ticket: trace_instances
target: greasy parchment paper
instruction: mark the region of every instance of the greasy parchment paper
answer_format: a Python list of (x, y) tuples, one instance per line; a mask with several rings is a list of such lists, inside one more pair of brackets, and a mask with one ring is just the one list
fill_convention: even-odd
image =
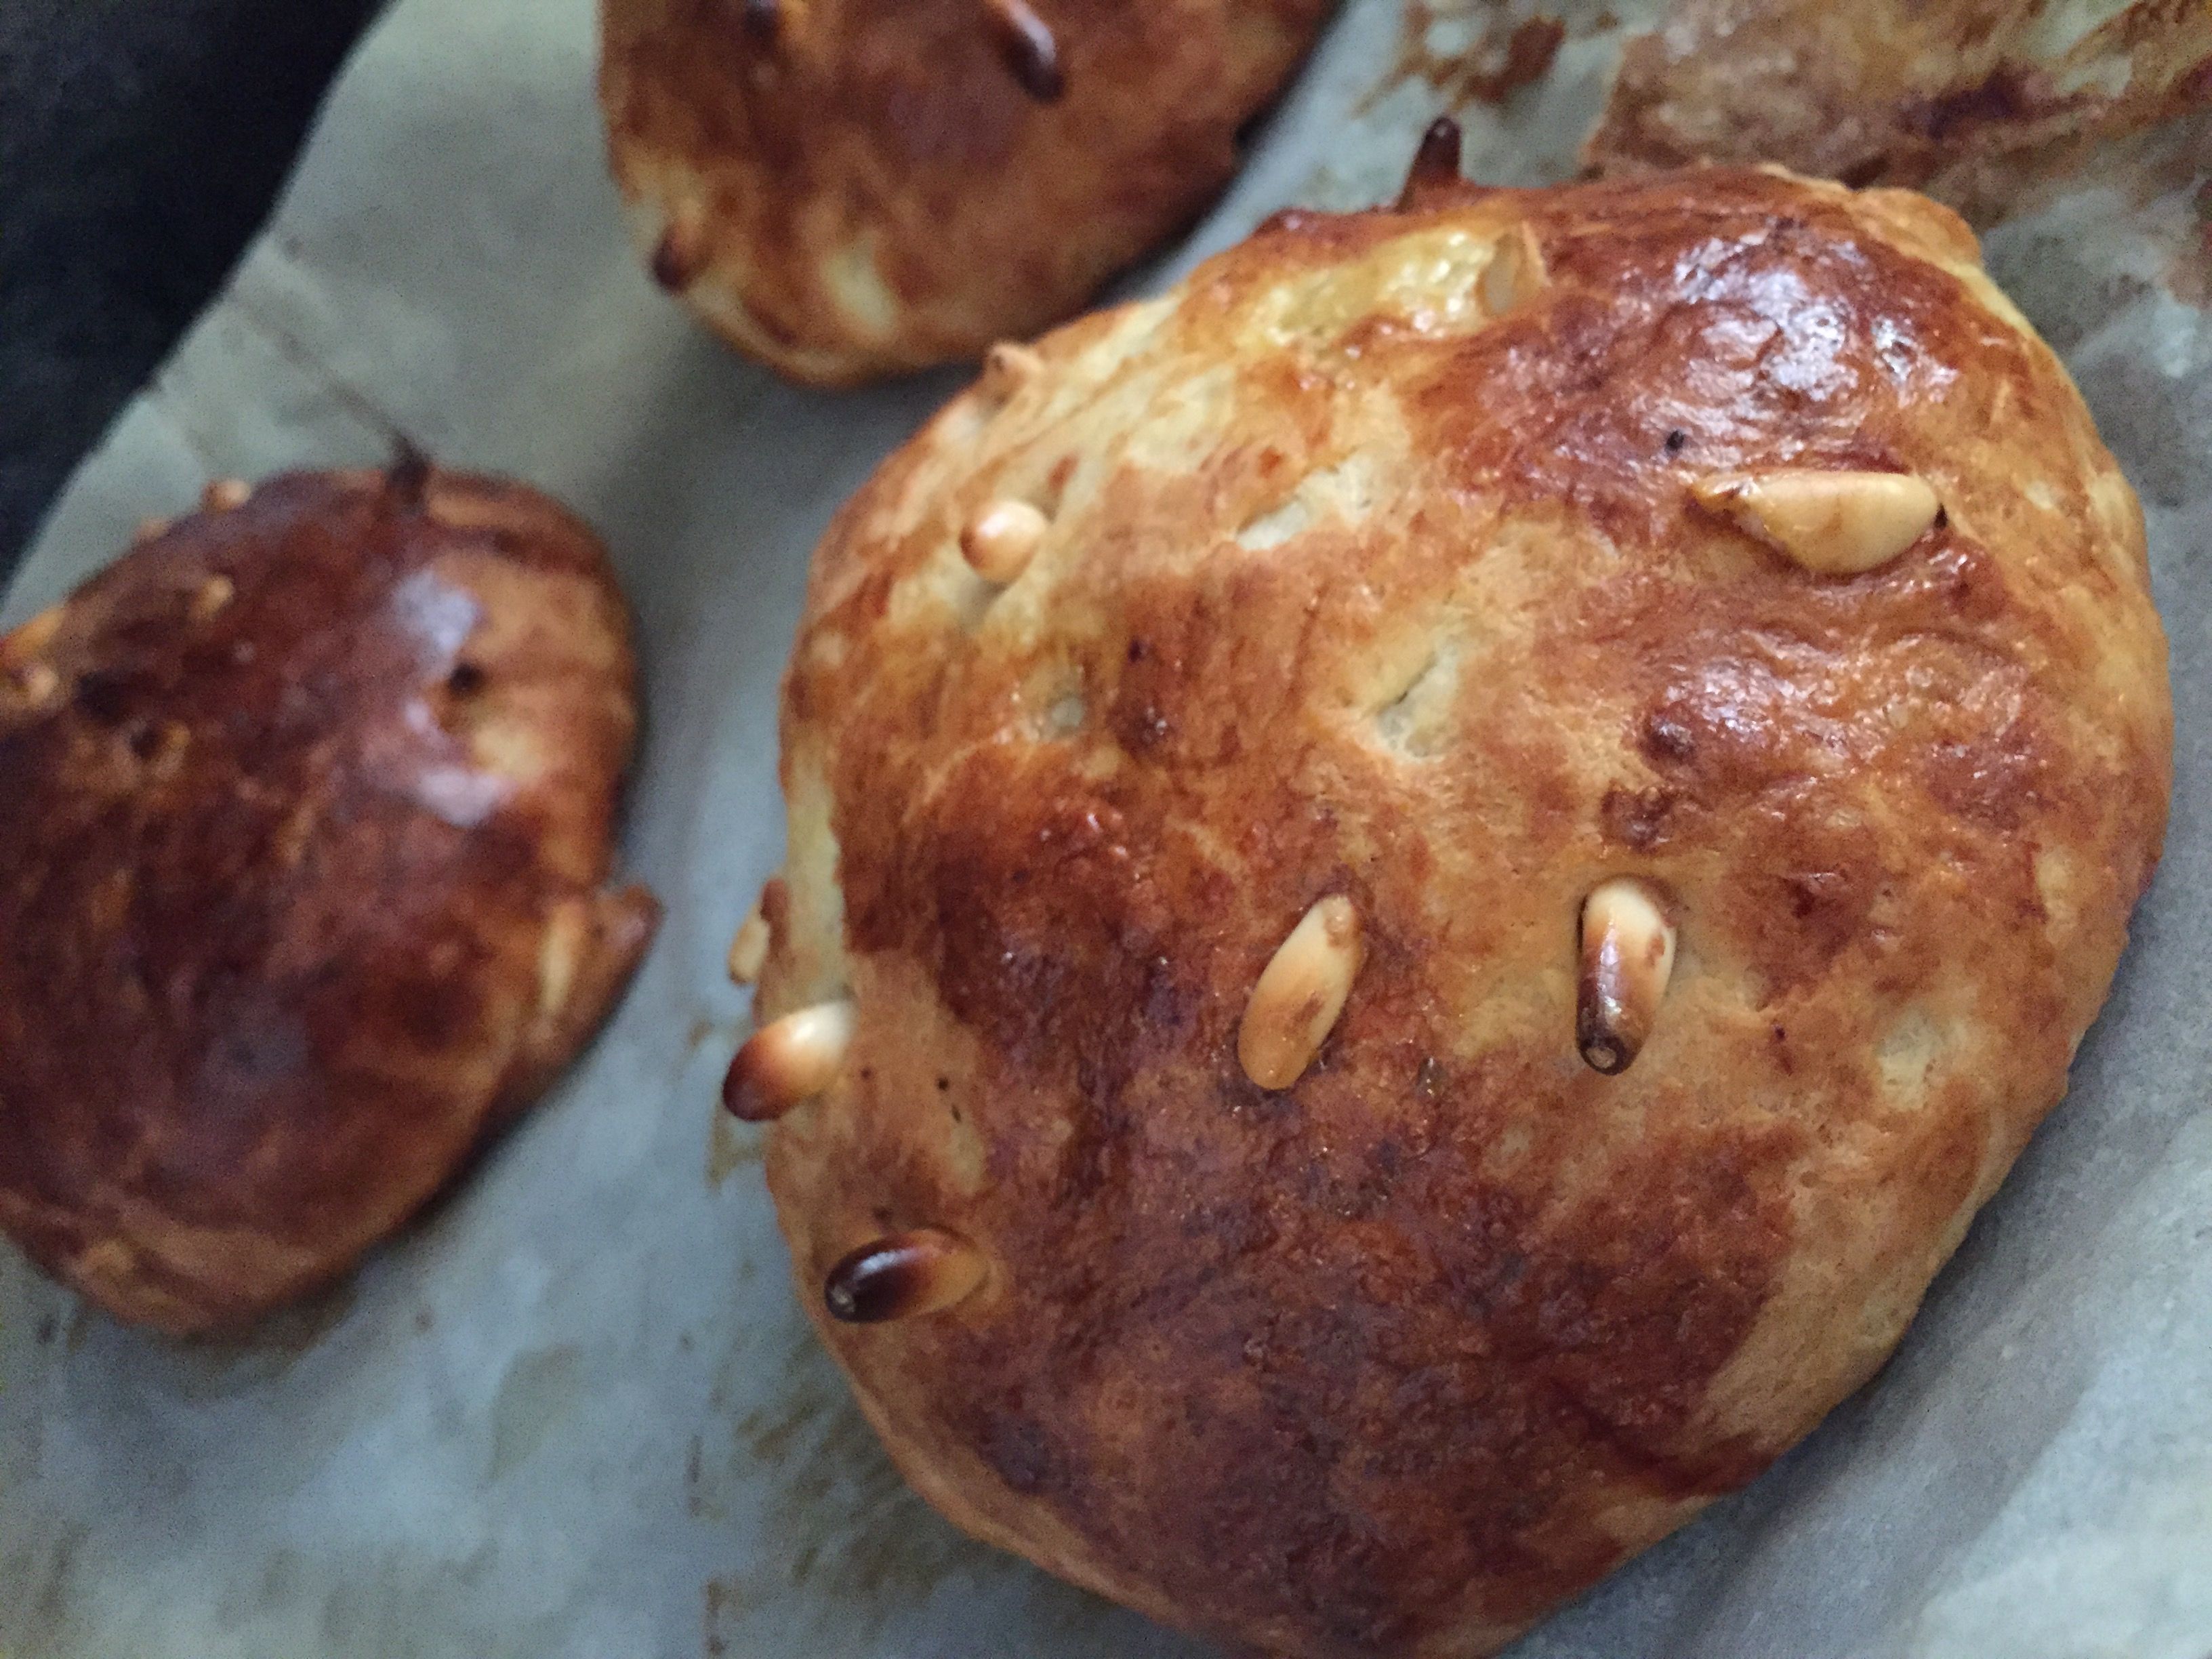
[[(0, 1249), (0, 1654), (9, 1659), (1164, 1659), (1203, 1650), (961, 1538), (902, 1489), (805, 1330), (747, 1133), (714, 1125), (715, 1084), (745, 1024), (721, 964), (730, 933), (781, 855), (773, 697), (811, 544), (836, 503), (957, 383), (953, 375), (836, 397), (793, 391), (720, 349), (648, 287), (623, 238), (592, 101), (592, 0), (403, 0), (360, 51), (276, 220), (234, 282), (73, 482), (7, 602), (16, 621), (115, 555), (141, 516), (183, 509), (209, 477), (382, 459), (398, 430), (447, 463), (515, 473), (573, 501), (605, 533), (638, 611), (650, 714), (626, 836), (629, 862), (668, 902), (669, 923), (621, 1014), (561, 1087), (445, 1202), (343, 1291), (233, 1346), (167, 1344), (91, 1316)], [(2212, 1640), (2212, 323), (2179, 295), (2202, 294), (2195, 131), (2138, 140), (1990, 237), (1991, 266), (2068, 360), (2146, 503), (2179, 708), (2179, 775), (2168, 852), (2106, 1016), (2081, 1051), (2072, 1092), (1942, 1278), (1895, 1362), (1781, 1467), (1537, 1631), (1517, 1655), (1797, 1659), (1899, 1655), (2206, 1659)], [(1231, 197), (1153, 283), (1291, 201), (1348, 207), (1391, 193), (1419, 128), (1445, 98), (1424, 71), (1498, 28), (1503, 7), (1352, 0)], [(1498, 106), (1470, 106), (1470, 172), (1506, 183), (1561, 177), (1601, 102), (1622, 37), (1658, 6), (1574, 3), (1549, 74)]]

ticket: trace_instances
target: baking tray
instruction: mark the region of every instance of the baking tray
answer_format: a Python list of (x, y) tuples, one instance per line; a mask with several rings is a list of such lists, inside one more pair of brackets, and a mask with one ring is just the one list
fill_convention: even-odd
[[(731, 933), (781, 855), (773, 704), (811, 545), (836, 503), (958, 383), (949, 374), (842, 396), (787, 388), (699, 333), (638, 271), (600, 151), (589, 0), (402, 0), (359, 49), (276, 216), (229, 287), (76, 477), (25, 565), (3, 613), (17, 621), (116, 555), (142, 518), (184, 509), (210, 477), (381, 459), (402, 436), (447, 464), (516, 474), (572, 501), (607, 537), (639, 618), (649, 717), (627, 819), (627, 860), (667, 902), (668, 923), (617, 1019), (562, 1085), (459, 1188), (343, 1290), (239, 1342), (176, 1344), (116, 1327), (0, 1252), (0, 1655), (8, 1659), (1190, 1659), (1206, 1650), (961, 1537), (903, 1489), (805, 1328), (757, 1170), (756, 1133), (717, 1121), (716, 1084), (747, 1023), (722, 964)], [(2125, 147), (1990, 237), (1990, 265), (2065, 357), (2148, 507), (2157, 593), (2172, 639), (2180, 750), (2170, 847), (2106, 1016), (2081, 1051), (2073, 1091), (1971, 1235), (1891, 1366), (1771, 1474), (1540, 1628), (1516, 1659), (1988, 1655), (2203, 1659), (2212, 1645), (2212, 326), (2200, 310), (2202, 131), (2184, 126)], [(1502, 183), (1565, 177), (1627, 35), (1657, 4), (1556, 5), (1557, 53), (1528, 87), (1483, 86), (1456, 69), (1536, 16), (1527, 5), (1351, 0), (1218, 211), (1133, 289), (1155, 286), (1286, 204), (1357, 206), (1392, 194), (1419, 130), (1448, 100), (1466, 99), (1470, 172)]]

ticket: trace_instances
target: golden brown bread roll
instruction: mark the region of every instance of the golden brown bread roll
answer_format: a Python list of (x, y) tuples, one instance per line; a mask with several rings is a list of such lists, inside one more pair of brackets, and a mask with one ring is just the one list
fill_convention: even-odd
[(890, 8), (842, 0), (605, 0), (601, 84), (614, 167), (657, 276), (733, 343), (799, 380), (834, 386), (972, 356), (999, 338), (1030, 333), (1075, 311), (1108, 277), (1191, 220), (1232, 175), (1239, 129), (1269, 102), (1316, 34), (1332, 0), (916, 0)]
[(1978, 220), (1998, 217), (2028, 185), (2071, 173), (2094, 147), (2212, 102), (2212, 7), (2162, 0), (2058, 8), (2037, 0), (1673, 0), (1656, 28), (1629, 41), (1605, 113), (1586, 149), (1592, 167), (1615, 175), (1704, 161), (1771, 161), (1860, 185), (1880, 183), (1917, 187)]
[(2138, 507), (2061, 366), (1982, 274), (1961, 222), (1923, 198), (1726, 169), (1534, 192), (1459, 186), (1435, 145), (1401, 210), (1281, 216), (1164, 297), (1081, 320), (953, 402), (843, 509), (820, 550), (783, 700), (789, 863), (769, 890), (761, 1029), (732, 1068), (729, 1105), (770, 1128), (766, 1172), (815, 1321), (905, 1474), (957, 1523), (1103, 1595), (1251, 1650), (1304, 1659), (1481, 1655), (1761, 1469), (1882, 1363), (1941, 1266), (2063, 1087), (2159, 851), (2170, 781), (2171, 712)]
[(545, 1089), (610, 1011), (653, 934), (659, 910), (642, 887), (609, 887), (612, 817), (637, 719), (628, 614), (600, 547), (584, 525), (534, 490), (407, 464), (392, 472), (305, 475), (210, 489), (209, 509), (149, 539), (58, 605), (0, 641), (0, 1225), (42, 1266), (120, 1317), (179, 1334), (240, 1324), (340, 1274), (441, 1188), (486, 1138)]

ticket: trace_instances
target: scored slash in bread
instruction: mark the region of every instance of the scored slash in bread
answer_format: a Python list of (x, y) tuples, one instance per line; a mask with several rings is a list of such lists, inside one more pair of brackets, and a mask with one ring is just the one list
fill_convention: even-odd
[[(836, 1006), (840, 1042), (777, 1103), (766, 1170), (807, 1302), (872, 1422), (919, 1490), (959, 1524), (1099, 1592), (1249, 1650), (1307, 1659), (1480, 1656), (1759, 1471), (1881, 1364), (1940, 1267), (2063, 1086), (2158, 854), (2170, 782), (2171, 711), (2138, 507), (2059, 363), (1985, 277), (1963, 223), (1923, 198), (1723, 168), (1542, 191), (1480, 191), (1430, 167), (1396, 210), (1281, 216), (1162, 298), (1091, 317), (1037, 342), (1027, 375), (986, 376), (886, 464), (835, 522), (819, 551), (782, 707), (790, 843), (760, 988), (762, 1019)], [(971, 565), (961, 533), (999, 501), (1026, 502), (1042, 523), (1003, 582)], [(925, 1232), (948, 1267), (921, 1293), (859, 1309), (852, 1264), (905, 1260)]]
[(655, 929), (659, 908), (641, 886), (610, 887), (614, 812), (637, 720), (629, 616), (601, 548), (580, 521), (532, 489), (407, 463), (392, 471), (302, 475), (210, 491), (208, 510), (163, 529), (0, 648), (0, 1224), (40, 1265), (123, 1318), (179, 1334), (237, 1326), (337, 1276), (445, 1184), (494, 1128), (526, 1109), (589, 1038), (617, 999)]

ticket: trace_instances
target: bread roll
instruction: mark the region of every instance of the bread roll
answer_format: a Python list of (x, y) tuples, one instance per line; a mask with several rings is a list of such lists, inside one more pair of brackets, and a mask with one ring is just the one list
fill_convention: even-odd
[[(766, 1174), (819, 1331), (907, 1477), (958, 1525), (1101, 1593), (1245, 1650), (1306, 1659), (1482, 1655), (1762, 1469), (1881, 1364), (1969, 1223), (2062, 1091), (2158, 854), (2170, 787), (2171, 711), (2138, 507), (2060, 364), (1984, 275), (1964, 224), (1920, 196), (1724, 168), (1533, 192), (1464, 187), (1436, 145), (1397, 210), (1281, 216), (1164, 296), (1075, 323), (956, 399), (843, 509), (821, 547), (782, 703), (789, 863), (769, 892), (761, 1030), (732, 1072), (731, 1104), (769, 1129)], [(1023, 557), (972, 562), (963, 536), (1013, 501), (1034, 509)]]
[(1215, 197), (1236, 168), (1240, 130), (1270, 102), (1317, 33), (1331, 0), (918, 0), (888, 7), (848, 0), (605, 0), (602, 90), (615, 171), (655, 275), (733, 343), (799, 381), (836, 386), (975, 356), (997, 339), (1030, 333), (1075, 311), (1110, 276), (1168, 238)]
[(0, 1225), (44, 1267), (119, 1317), (179, 1334), (238, 1326), (331, 1279), (410, 1217), (560, 1072), (611, 1008), (652, 935), (659, 910), (644, 888), (609, 886), (613, 813), (637, 718), (628, 614), (598, 542), (575, 518), (526, 488), (407, 465), (392, 472), (306, 475), (211, 489), (208, 510), (154, 536), (59, 605), (0, 641)]
[(2212, 97), (2212, 8), (2156, 0), (2057, 8), (2038, 0), (1674, 0), (1651, 31), (1628, 40), (1606, 109), (1585, 149), (1592, 167), (1612, 176), (1700, 161), (1774, 161), (1856, 185), (1903, 185), (1923, 191), (1981, 223), (2000, 219), (2046, 181), (2076, 178), (2088, 157), (2122, 137), (2204, 106)]

